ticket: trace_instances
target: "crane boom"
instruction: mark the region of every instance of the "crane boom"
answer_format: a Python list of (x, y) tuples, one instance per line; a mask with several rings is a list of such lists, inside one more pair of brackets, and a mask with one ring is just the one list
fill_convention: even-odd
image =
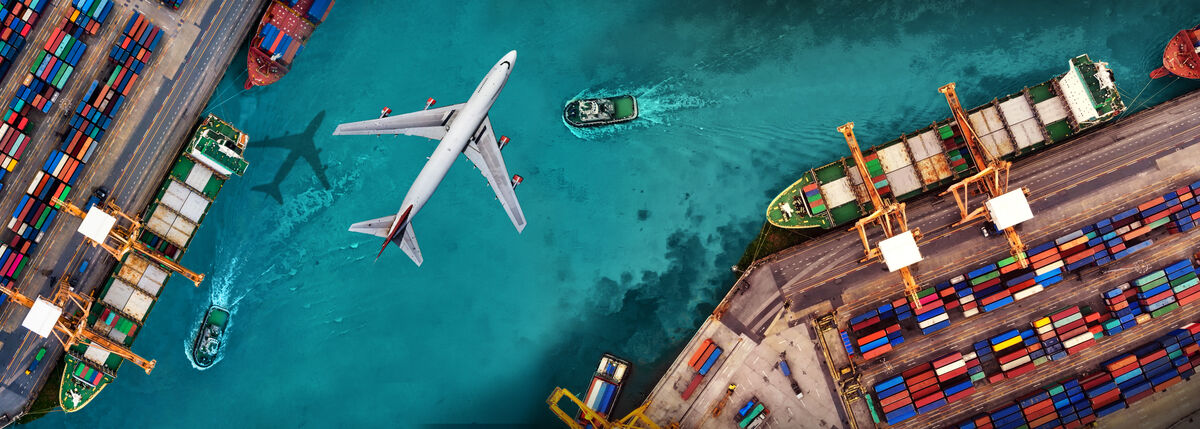
[[(885, 203), (878, 191), (870, 181), (870, 175), (856, 138), (853, 132), (854, 122), (848, 122), (837, 128), (843, 135), (846, 140), (874, 207), (875, 211), (856, 222), (854, 229), (858, 232), (864, 248), (865, 257), (859, 262), (867, 262), (882, 256), (879, 247), (871, 245), (866, 233), (866, 226), (877, 222), (883, 230), (884, 236), (889, 238), (908, 230), (907, 220), (904, 203)], [(906, 293), (915, 308), (922, 308), (917, 295), (919, 287), (909, 267), (905, 266), (899, 269)], [(912, 231), (915, 240), (920, 238), (920, 234), (919, 228)]]
[[(994, 156), (980, 143), (957, 96), (955, 89), (955, 83), (951, 82), (938, 89), (945, 97), (971, 156), (980, 172), (953, 185), (941, 194), (952, 193), (960, 211), (961, 219), (954, 225), (959, 225), (984, 216), (991, 218), (991, 214), (985, 206), (969, 211), (968, 200), (972, 184), (976, 185), (992, 199), (1007, 193), (1008, 179), (1011, 163)], [(1025, 254), (1026, 247), (1019, 235), (1010, 225), (1003, 232), (1009, 245), (1010, 252), (1018, 266), (1025, 268), (1030, 265)]]
[(582, 429), (586, 427), (580, 423), (558, 405), (564, 397), (577, 406), (585, 420), (589, 421), (598, 429), (661, 429), (658, 425), (644, 414), (646, 409), (650, 404), (649, 400), (644, 403), (619, 421), (610, 421), (605, 417), (587, 407), (578, 397), (561, 387), (556, 387), (546, 401), (552, 412), (564, 423), (572, 429)]

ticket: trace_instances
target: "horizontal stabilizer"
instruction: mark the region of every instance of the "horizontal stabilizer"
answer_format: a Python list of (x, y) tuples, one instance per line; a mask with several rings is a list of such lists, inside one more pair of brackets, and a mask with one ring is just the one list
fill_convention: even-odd
[(401, 237), (398, 241), (399, 246), (410, 258), (418, 266), (422, 266), (423, 258), (413, 231), (413, 226), (411, 222), (404, 230)]
[(387, 237), (391, 226), (395, 219), (395, 215), (393, 215), (356, 223), (350, 226), (349, 231), (382, 237)]

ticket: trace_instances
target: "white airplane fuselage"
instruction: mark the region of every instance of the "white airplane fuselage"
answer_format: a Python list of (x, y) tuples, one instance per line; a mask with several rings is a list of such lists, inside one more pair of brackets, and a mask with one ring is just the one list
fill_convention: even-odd
[(492, 67), (475, 91), (461, 109), (455, 113), (456, 117), (423, 168), (414, 181), (405, 197), (389, 231), (389, 239), (393, 237), (411, 221), (432, 195), (446, 175), (453, 164), (463, 152), (487, 116), (489, 111), (508, 79), (516, 59), (516, 51), (511, 51)]

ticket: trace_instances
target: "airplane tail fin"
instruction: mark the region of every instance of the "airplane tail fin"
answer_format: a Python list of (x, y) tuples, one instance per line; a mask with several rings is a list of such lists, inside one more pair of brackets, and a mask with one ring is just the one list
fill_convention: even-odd
[(410, 223), (405, 224), (405, 220), (411, 212), (411, 206), (404, 214), (396, 229), (392, 229), (396, 219), (395, 215), (359, 222), (351, 225), (348, 231), (367, 234), (385, 238), (384, 242), (376, 259), (380, 256), (389, 243), (396, 243), (413, 261), (416, 265), (421, 266), (423, 259)]
[(264, 193), (269, 195), (275, 199), (278, 203), (282, 204), (282, 198), (278, 183), (271, 182), (259, 185), (252, 187), (250, 190)]

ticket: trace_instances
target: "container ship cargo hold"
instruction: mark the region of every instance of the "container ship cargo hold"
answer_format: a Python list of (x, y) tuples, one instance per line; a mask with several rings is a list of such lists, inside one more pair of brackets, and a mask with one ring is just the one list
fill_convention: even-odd
[[(154, 200), (145, 210), (142, 221), (145, 226), (139, 240), (177, 261), (184, 253), (223, 185), (233, 175), (241, 176), (249, 165), (242, 155), (249, 137), (215, 116), (209, 115), (203, 120), (161, 184)], [(94, 306), (87, 318), (89, 328), (127, 346), (132, 344), (161, 293), (171, 271), (136, 253), (130, 253), (119, 262), (101, 287)], [(70, 348), (65, 355), (65, 368), (61, 381), (59, 397), (62, 408), (67, 412), (77, 411), (89, 403), (106, 385), (114, 380), (123, 359), (100, 348), (82, 343)]]
[[(924, 128), (862, 151), (870, 178), (863, 179), (852, 157), (846, 157), (807, 172), (772, 201), (766, 211), (767, 221), (779, 228), (830, 228), (852, 222), (873, 210), (866, 184), (874, 187), (881, 196), (903, 201), (946, 186), (976, 173), (978, 169), (973, 163), (957, 123), (951, 119), (944, 119)], [(1086, 54), (1070, 59), (1068, 71), (1050, 80), (967, 111), (972, 129), (987, 151), (1004, 159), (1013, 159), (1068, 140), (1087, 129), (1116, 118), (1125, 107), (1116, 88), (1112, 73), (1104, 62), (1093, 62)]]
[(1200, 79), (1200, 24), (1198, 26), (1178, 32), (1167, 44), (1163, 53), (1163, 66), (1151, 72), (1150, 77), (1154, 79), (1172, 75), (1190, 79)]
[(256, 86), (267, 86), (277, 81), (289, 71), (296, 55), (302, 50), (315, 29), (324, 21), (332, 7), (334, 0), (274, 0), (270, 4), (251, 40), (247, 58), (248, 76), (244, 86), (246, 90)]
[[(590, 383), (584, 400), (585, 404), (592, 410), (606, 418), (610, 415), (631, 366), (629, 362), (605, 352)], [(595, 427), (593, 423), (587, 420), (582, 412), (577, 420), (587, 428)]]

